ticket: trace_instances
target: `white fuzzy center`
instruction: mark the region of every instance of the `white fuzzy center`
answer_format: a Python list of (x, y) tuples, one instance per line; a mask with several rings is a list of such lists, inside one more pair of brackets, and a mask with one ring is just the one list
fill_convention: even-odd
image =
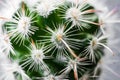
[(66, 19), (73, 19), (71, 20), (75, 21), (79, 20), (80, 16), (80, 12), (81, 13), (79, 9), (75, 7), (68, 9), (66, 13)]
[(23, 17), (19, 20), (18, 24), (18, 28), (17, 26), (18, 31), (25, 34), (26, 33), (27, 34), (31, 25), (31, 19), (28, 17)]

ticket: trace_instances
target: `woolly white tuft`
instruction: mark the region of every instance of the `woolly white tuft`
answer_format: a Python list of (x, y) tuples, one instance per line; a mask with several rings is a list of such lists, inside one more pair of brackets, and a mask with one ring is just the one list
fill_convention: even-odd
[(9, 56), (11, 52), (14, 56), (15, 54), (10, 38), (10, 35), (6, 33), (2, 33), (1, 35), (0, 33), (0, 45), (1, 43), (0, 47), (0, 51), (1, 49), (3, 53), (1, 54), (7, 54), (5, 55)]
[(47, 17), (56, 9), (58, 8), (54, 5), (54, 0), (41, 0), (36, 6), (36, 10), (39, 14), (40, 16)]
[[(22, 80), (31, 80), (25, 73), (23, 69), (22, 70), (21, 66), (18, 66), (20, 65), (16, 62), (11, 62), (10, 60), (6, 60), (4, 64), (3, 62), (1, 65), (3, 69), (0, 71), (2, 74), (0, 75), (0, 79), (3, 80), (7, 80), (11, 79), (12, 80), (16, 80), (17, 76), (19, 76), (20, 75)], [(15, 73), (16, 73), (16, 74), (15, 75)]]
[(0, 11), (0, 17), (11, 18), (12, 18), (13, 15), (17, 10), (20, 6), (21, 0), (3, 0), (5, 1), (1, 0), (0, 3), (0, 4), (2, 8)]
[(43, 60), (43, 59), (47, 59), (49, 57), (46, 57), (44, 51), (45, 53), (43, 45), (42, 47), (35, 47), (37, 46), (33, 43), (35, 42), (32, 42), (31, 47), (32, 48), (27, 48), (30, 50), (30, 54), (25, 56), (25, 59), (23, 61), (25, 62), (20, 66), (23, 66), (25, 68), (29, 65), (30, 65), (28, 69), (28, 71), (31, 70), (36, 70), (34, 71), (42, 70), (44, 70), (42, 71), (46, 74), (45, 75), (50, 73), (50, 71), (48, 67), (44, 61)]

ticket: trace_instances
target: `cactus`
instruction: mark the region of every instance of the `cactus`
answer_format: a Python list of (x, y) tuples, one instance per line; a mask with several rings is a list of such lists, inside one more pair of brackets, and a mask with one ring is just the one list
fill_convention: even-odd
[[(110, 54), (108, 55), (114, 55), (113, 51), (107, 46), (107, 36), (104, 28), (105, 24), (113, 22), (113, 23), (120, 22), (116, 20), (110, 21), (109, 17), (116, 11), (113, 9), (110, 13), (107, 8), (97, 8), (95, 5), (99, 6), (99, 2), (96, 4), (94, 3), (98, 0), (10, 0), (12, 1), (6, 0), (6, 3), (2, 2), (1, 3), (7, 10), (2, 9), (0, 14), (0, 51), (0, 80), (90, 80), (97, 79), (101, 73), (101, 69), (97, 66), (101, 63), (102, 58), (107, 54), (104, 52), (104, 48), (108, 50)], [(9, 6), (5, 6), (8, 4)]]

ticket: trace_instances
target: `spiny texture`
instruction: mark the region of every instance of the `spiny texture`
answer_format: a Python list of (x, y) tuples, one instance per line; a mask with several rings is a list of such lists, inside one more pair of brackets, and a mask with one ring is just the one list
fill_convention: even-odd
[[(114, 55), (113, 51), (107, 46), (107, 36), (104, 28), (106, 24), (111, 23), (119, 23), (120, 21), (113, 19), (108, 19), (115, 13), (115, 9), (109, 12), (106, 6), (100, 7), (101, 4), (95, 0), (6, 0), (4, 1), (0, 1), (0, 5), (4, 8), (0, 12), (0, 68), (0, 80), (91, 80), (99, 78), (101, 72), (100, 68), (103, 69), (105, 60), (103, 59), (106, 54), (104, 51), (105, 48), (109, 51), (109, 55)], [(109, 68), (105, 66), (108, 69), (112, 72)]]

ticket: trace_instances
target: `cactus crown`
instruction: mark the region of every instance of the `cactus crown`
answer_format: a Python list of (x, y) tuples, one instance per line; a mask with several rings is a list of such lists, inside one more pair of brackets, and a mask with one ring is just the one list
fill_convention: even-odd
[[(99, 63), (99, 62), (104, 55), (104, 48), (106, 48), (112, 54), (113, 54), (112, 50), (108, 47), (106, 46), (107, 38), (104, 32), (104, 30), (101, 26), (105, 24), (101, 17), (100, 17), (99, 13), (104, 12), (100, 10), (97, 10), (96, 6), (92, 5), (89, 0), (34, 0), (36, 1), (28, 0), (19, 0), (21, 1), (15, 0), (16, 3), (12, 5), (11, 10), (14, 6), (14, 9), (10, 12), (9, 16), (0, 16), (1, 23), (0, 40), (0, 54), (7, 60), (3, 60), (4, 65), (1, 65), (5, 67), (4, 68), (1, 76), (0, 77), (1, 80), (86, 80), (94, 78), (100, 74), (95, 72), (96, 67)], [(101, 21), (103, 22), (101, 25)], [(11, 2), (6, 1), (9, 3)], [(14, 0), (11, 3), (13, 2)]]

